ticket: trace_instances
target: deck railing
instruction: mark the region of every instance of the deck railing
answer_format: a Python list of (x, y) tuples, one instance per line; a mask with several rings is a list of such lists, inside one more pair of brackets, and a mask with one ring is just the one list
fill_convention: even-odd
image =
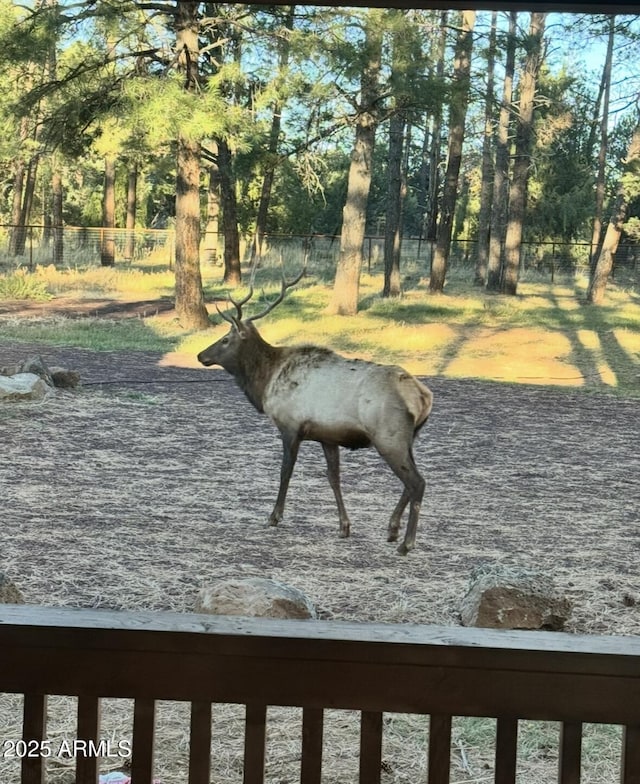
[[(635, 638), (591, 637), (541, 632), (513, 632), (441, 627), (247, 619), (171, 613), (98, 611), (0, 604), (0, 692), (24, 694), (22, 740), (36, 747), (46, 741), (47, 694), (77, 696), (77, 738), (99, 743), (100, 697), (133, 698), (134, 704), (131, 772), (133, 784), (150, 784), (154, 773), (155, 704), (159, 699), (190, 702), (190, 757), (184, 780), (192, 784), (209, 784), (215, 760), (211, 760), (212, 704), (234, 703), (246, 706), (244, 749), (244, 783), (259, 784), (264, 781), (267, 706), (296, 706), (302, 708), (299, 781), (303, 784), (320, 784), (322, 771), (324, 710), (334, 708), (360, 711), (359, 782), (373, 784), (382, 781), (383, 713), (422, 714), (429, 715), (428, 784), (450, 783), (452, 716), (496, 717), (495, 784), (515, 783), (519, 719), (561, 722), (558, 780), (561, 784), (580, 782), (582, 725), (589, 722), (623, 725), (620, 781), (626, 784), (640, 783), (640, 640)], [(47, 781), (46, 756), (36, 754), (22, 759), (21, 784), (40, 784)], [(98, 776), (98, 757), (84, 754), (76, 759), (76, 784), (95, 784)]]

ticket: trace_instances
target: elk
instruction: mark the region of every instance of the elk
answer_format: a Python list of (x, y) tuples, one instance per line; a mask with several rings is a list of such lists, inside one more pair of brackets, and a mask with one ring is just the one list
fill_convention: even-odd
[(344, 357), (326, 348), (310, 345), (288, 347), (271, 345), (261, 337), (253, 322), (268, 314), (283, 300), (286, 290), (297, 284), (305, 272), (305, 268), (295, 279), (287, 283), (283, 274), (280, 294), (255, 316), (243, 317), (243, 308), (253, 295), (253, 281), (247, 295), (240, 301), (228, 298), (235, 311), (235, 315), (216, 309), (231, 326), (227, 334), (198, 354), (198, 360), (205, 366), (219, 365), (231, 374), (248, 399), (259, 412), (266, 414), (280, 431), (283, 447), (279, 492), (268, 523), (275, 526), (282, 520), (287, 491), (301, 441), (312, 440), (322, 444), (328, 470), (328, 479), (337, 503), (340, 537), (349, 537), (350, 523), (341, 493), (339, 447), (358, 449), (373, 446), (404, 485), (401, 497), (390, 517), (387, 540), (397, 542), (403, 511), (410, 505), (406, 534), (397, 551), (405, 556), (414, 546), (425, 481), (417, 470), (412, 451), (414, 439), (427, 420), (432, 406), (432, 393), (428, 388), (400, 367)]

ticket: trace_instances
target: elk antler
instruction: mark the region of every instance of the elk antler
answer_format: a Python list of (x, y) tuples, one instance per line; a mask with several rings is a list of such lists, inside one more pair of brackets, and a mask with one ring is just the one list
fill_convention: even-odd
[(281, 290), (278, 296), (273, 301), (269, 303), (267, 307), (260, 312), (245, 319), (245, 321), (254, 321), (265, 316), (275, 308), (279, 303), (283, 301), (284, 297), (286, 291), (298, 283), (306, 273), (306, 257), (305, 259), (305, 263), (300, 273), (291, 281), (287, 283), (283, 268)]
[(239, 301), (234, 300), (229, 294), (225, 301), (227, 301), (236, 308), (236, 316), (228, 315), (219, 309), (217, 302), (214, 303), (217, 311), (222, 318), (233, 325), (237, 327), (239, 322), (242, 320), (242, 308), (251, 298), (254, 291), (253, 282), (251, 282), (248, 294), (244, 298)]

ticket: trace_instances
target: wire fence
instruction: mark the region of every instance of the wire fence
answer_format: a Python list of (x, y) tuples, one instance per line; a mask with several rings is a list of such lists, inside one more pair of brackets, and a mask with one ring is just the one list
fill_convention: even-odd
[[(16, 227), (0, 224), (0, 269), (53, 265), (58, 268), (86, 268), (100, 265), (104, 248), (108, 246), (117, 265), (141, 265), (156, 269), (172, 269), (175, 259), (175, 232), (171, 229), (110, 229), (66, 226), (61, 230), (39, 225), (30, 225), (20, 230), (21, 247), (16, 248)], [(307, 253), (309, 268), (320, 274), (331, 276), (335, 270), (340, 250), (340, 237), (331, 235), (281, 235), (271, 234), (264, 237), (261, 258), (265, 264), (301, 259)], [(590, 250), (588, 242), (523, 242), (521, 258), (521, 273), (530, 273), (553, 282), (559, 276), (574, 276), (588, 273)], [(400, 265), (405, 274), (429, 275), (436, 242), (418, 238), (406, 238), (402, 240)], [(449, 268), (472, 277), (477, 253), (477, 240), (454, 239), (450, 246)], [(636, 283), (640, 265), (640, 248), (631, 244), (621, 244), (615, 256), (613, 275)], [(222, 234), (204, 232), (201, 244), (201, 262), (204, 268), (222, 266), (224, 255), (224, 238)], [(364, 243), (364, 266), (372, 274), (382, 274), (384, 269), (384, 237), (366, 236)], [(241, 242), (241, 252), (244, 262), (251, 257), (251, 241), (246, 239)]]

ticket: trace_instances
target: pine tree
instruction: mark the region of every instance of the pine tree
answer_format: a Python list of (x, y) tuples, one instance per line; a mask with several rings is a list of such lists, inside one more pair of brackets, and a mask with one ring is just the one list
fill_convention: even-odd
[(462, 153), (465, 131), (465, 124), (470, 84), (471, 55), (473, 42), (473, 32), (476, 16), (475, 11), (463, 11), (456, 44), (454, 60), (454, 76), (451, 94), (449, 124), (448, 158), (437, 235), (435, 252), (433, 257), (429, 287), (432, 292), (443, 292), (448, 263), (458, 189), (458, 181), (462, 157)]

